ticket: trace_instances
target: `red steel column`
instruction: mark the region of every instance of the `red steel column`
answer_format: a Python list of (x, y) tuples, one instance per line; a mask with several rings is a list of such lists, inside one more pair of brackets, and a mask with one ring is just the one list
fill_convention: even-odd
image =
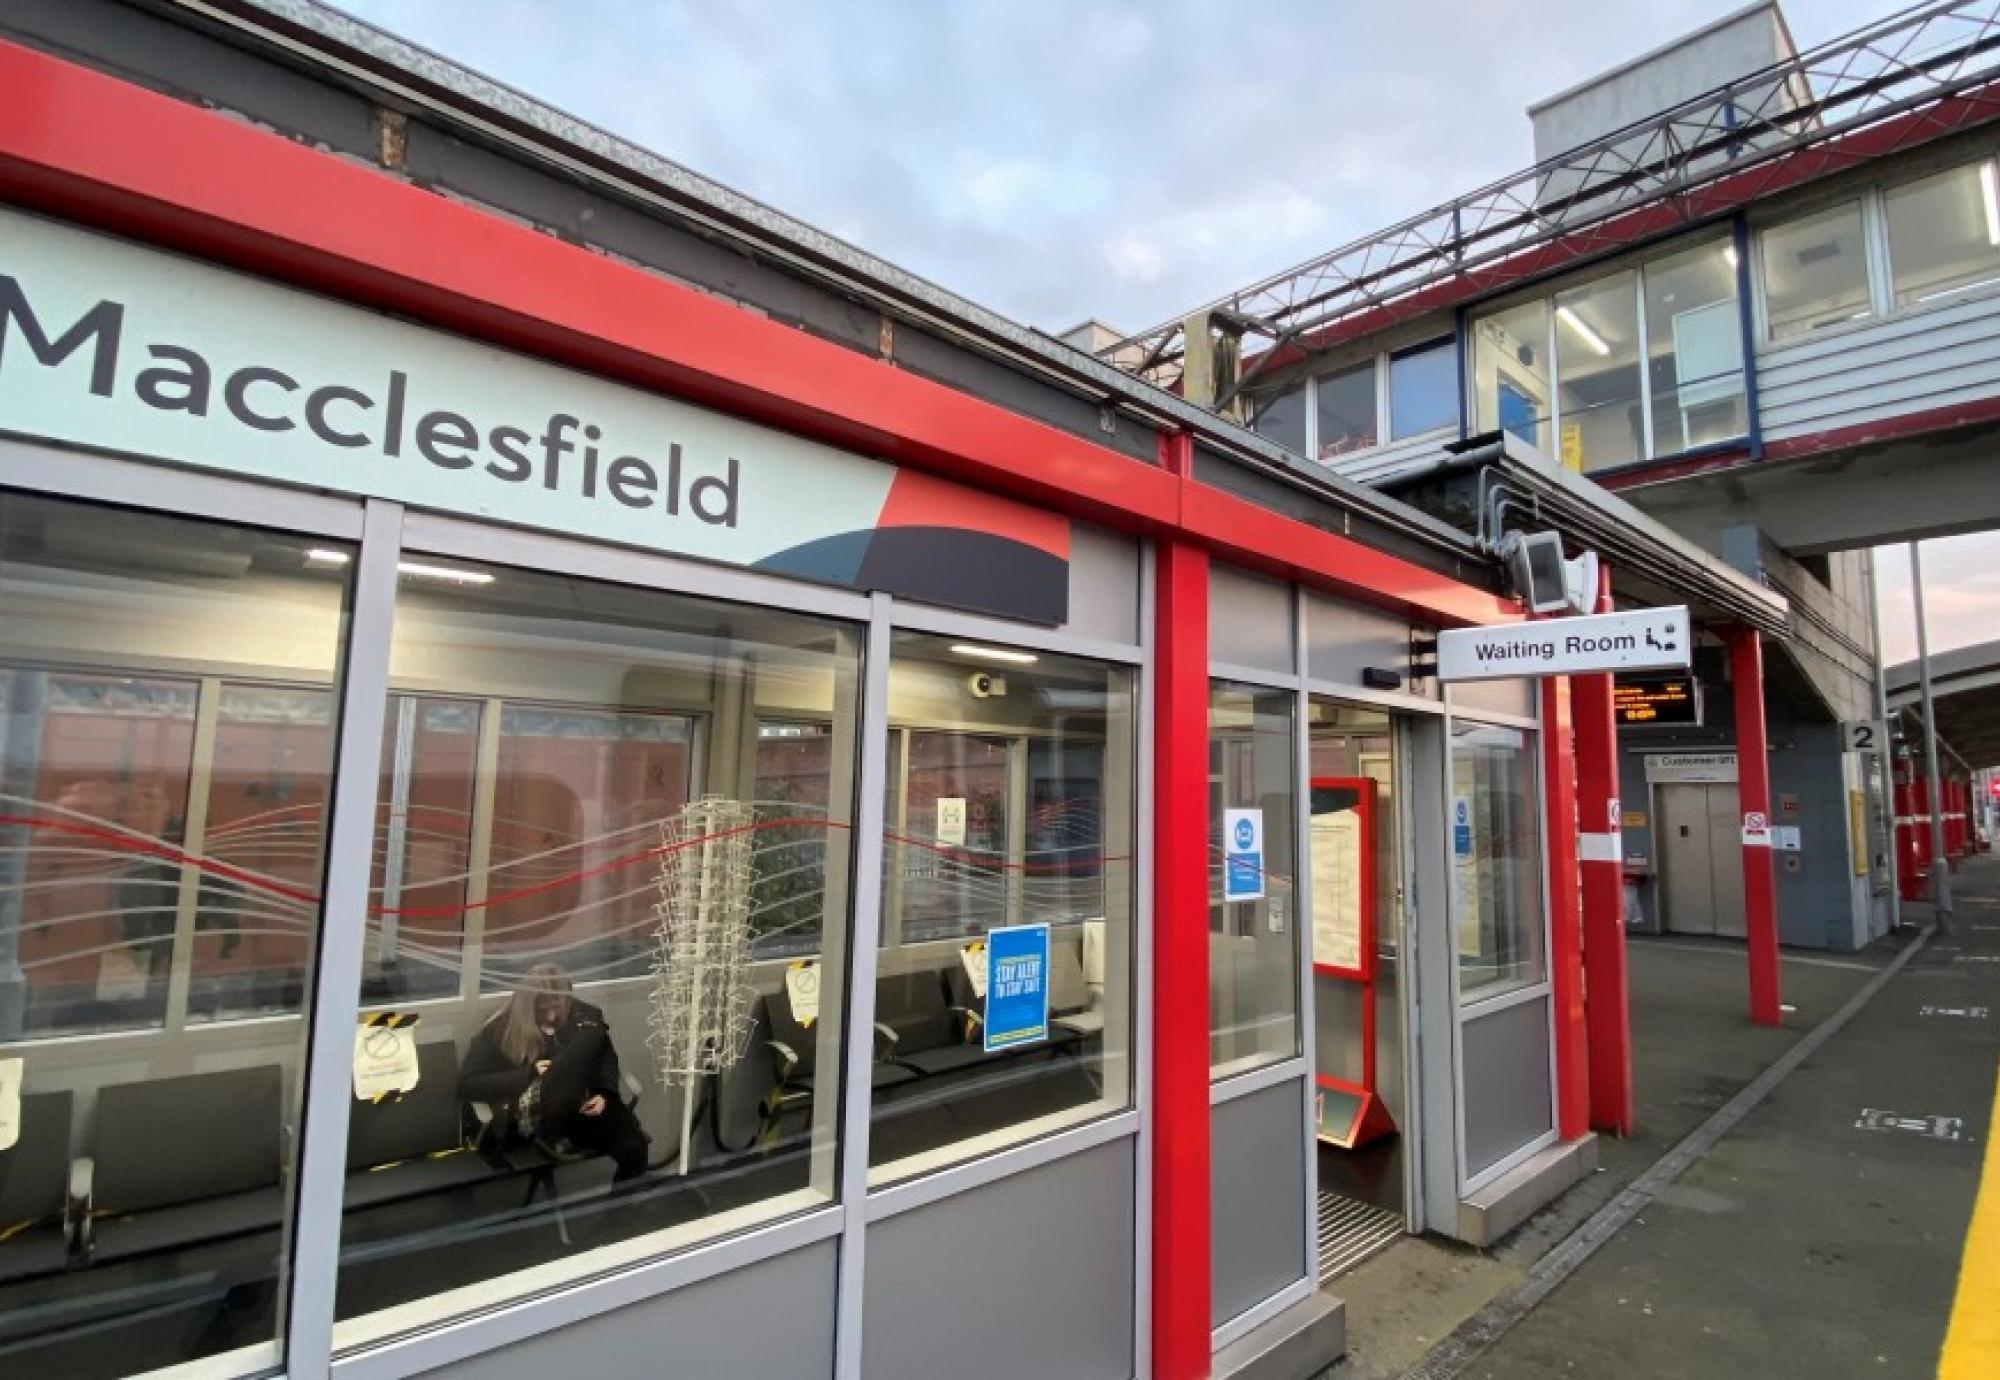
[[(1635, 1124), (1623, 901), (1622, 813), (1612, 674), (1571, 677), (1575, 735), (1586, 1025), (1588, 1038), (1589, 1118), (1592, 1128), (1623, 1136), (1631, 1135)], [(1610, 569), (1601, 567), (1596, 612), (1613, 612)]]
[[(1151, 1373), (1160, 1380), (1204, 1380), (1211, 1364), (1211, 1210), (1209, 1072), (1208, 779), (1208, 560), (1205, 549), (1164, 538), (1157, 547), (1154, 644), (1153, 955)], [(1162, 440), (1161, 463), (1174, 473), (1187, 474), (1192, 452), (1191, 438), (1179, 434)]]
[(1738, 628), (1729, 637), (1736, 728), (1749, 969), (1750, 1013), (1753, 1023), (1769, 1026), (1781, 1025), (1775, 881), (1769, 838), (1770, 799), (1768, 747), (1765, 722), (1761, 646), (1756, 629)]
[(1554, 1014), (1558, 1130), (1563, 1140), (1576, 1140), (1589, 1130), (1589, 1055), (1584, 1007), (1580, 884), (1577, 841), (1578, 824), (1575, 749), (1572, 739), (1570, 686), (1567, 678), (1551, 677), (1541, 681), (1542, 732), (1541, 737), (1546, 796), (1545, 809), (1549, 876), (1550, 972)]

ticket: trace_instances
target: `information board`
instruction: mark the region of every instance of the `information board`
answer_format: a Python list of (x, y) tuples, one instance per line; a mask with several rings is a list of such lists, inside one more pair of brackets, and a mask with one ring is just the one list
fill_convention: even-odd
[(1618, 726), (1675, 727), (1696, 727), (1702, 724), (1702, 705), (1696, 681), (1690, 676), (1618, 680), (1614, 686), (1614, 710)]
[(1313, 813), (1310, 829), (1313, 927), (1313, 964), (1358, 972), (1364, 965), (1363, 891), (1367, 864), (1359, 800), (1353, 808)]

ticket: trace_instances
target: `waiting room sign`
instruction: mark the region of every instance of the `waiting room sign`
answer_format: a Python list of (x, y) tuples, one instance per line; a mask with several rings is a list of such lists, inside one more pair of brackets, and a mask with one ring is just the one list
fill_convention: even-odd
[(1499, 627), (1454, 629), (1441, 632), (1438, 641), (1438, 680), (1450, 682), (1608, 672), (1684, 669), (1690, 666), (1691, 624), (1685, 605), (1617, 613), (1545, 620)]

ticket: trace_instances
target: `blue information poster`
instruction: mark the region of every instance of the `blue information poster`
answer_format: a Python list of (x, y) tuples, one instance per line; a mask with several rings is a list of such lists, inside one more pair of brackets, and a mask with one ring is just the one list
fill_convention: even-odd
[(1263, 810), (1245, 808), (1224, 810), (1224, 900), (1230, 902), (1253, 901), (1264, 897), (1263, 828)]
[(1461, 860), (1470, 859), (1473, 854), (1473, 837), (1471, 803), (1467, 797), (1458, 796), (1454, 803), (1452, 825), (1453, 850), (1455, 857)]
[(1034, 1043), (1048, 1038), (1049, 927), (1044, 923), (994, 929), (987, 933), (987, 985), (985, 1005), (984, 1046), (989, 1051)]

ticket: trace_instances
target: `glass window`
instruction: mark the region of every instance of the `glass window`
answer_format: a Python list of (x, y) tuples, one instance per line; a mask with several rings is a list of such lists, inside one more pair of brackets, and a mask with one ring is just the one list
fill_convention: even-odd
[(1544, 923), (1541, 882), (1540, 821), (1533, 733), (1456, 719), (1451, 730), (1453, 800), (1451, 825), (1461, 1001), (1467, 1004), (1540, 981), (1544, 974)]
[(890, 734), (884, 892), (875, 1017), (878, 1042), (872, 1079), (871, 1182), (883, 1182), (935, 1169), (1129, 1105), (1130, 997), (1135, 754), (1132, 672), (1102, 662), (897, 632), (889, 672)]
[(1376, 363), (1372, 360), (1319, 378), (1316, 382), (1316, 399), (1318, 456), (1322, 461), (1374, 446), (1377, 441)]
[(1782, 340), (1872, 315), (1861, 202), (1851, 201), (1814, 214), (1766, 228), (1761, 235), (1763, 278), (1769, 339)]
[[(10, 1374), (90, 1376), (156, 1370), (227, 1352), (241, 1369), (276, 1369), (301, 1064), (304, 970), (319, 933), (334, 677), (345, 630), (348, 550), (322, 540), (23, 496), (0, 494), (0, 698), (0, 1097), (18, 1087), (19, 1133), (0, 1157), (0, 1350)], [(262, 1015), (218, 1030), (223, 1016)], [(313, 549), (342, 559), (316, 565)]]
[(1647, 347), (1655, 454), (1663, 456), (1742, 437), (1748, 429), (1735, 248), (1725, 239), (1646, 264), (1643, 271), (1647, 328)]
[(1921, 303), (2000, 280), (2000, 183), (1993, 162), (1984, 161), (1886, 191), (1884, 205), (1893, 285), (1897, 306)]
[(1286, 392), (1264, 399), (1256, 406), (1253, 425), (1259, 434), (1290, 451), (1303, 456), (1306, 452), (1306, 389), (1302, 383)]
[[(1292, 692), (1219, 681), (1211, 685), (1209, 760), (1211, 945), (1210, 982), (1211, 1067), (1213, 1076), (1225, 1076), (1296, 1055), (1300, 1048), (1298, 1000), (1299, 951), (1292, 879), (1299, 781), (1295, 737), (1296, 697)], [(1261, 826), (1261, 846), (1253, 854), (1243, 848), (1240, 810)]]
[(1558, 457), (1565, 466), (1580, 472), (1631, 463), (1645, 455), (1636, 275), (1626, 271), (1559, 293), (1554, 300), (1557, 373), (1560, 383)]
[(1402, 439), (1446, 427), (1457, 427), (1460, 415), (1457, 350), (1455, 340), (1447, 339), (1394, 355), (1389, 362), (1390, 438)]
[(403, 561), (396, 602), (383, 823), (398, 838), (376, 867), (354, 1105), (351, 1111), (336, 1343), (351, 1348), (832, 1199), (860, 635), (842, 623), (551, 574), (420, 558)]
[(1479, 319), (1472, 327), (1472, 386), (1477, 432), (1511, 432), (1547, 454), (1551, 452), (1550, 419), (1549, 303), (1545, 299), (1524, 303)]

